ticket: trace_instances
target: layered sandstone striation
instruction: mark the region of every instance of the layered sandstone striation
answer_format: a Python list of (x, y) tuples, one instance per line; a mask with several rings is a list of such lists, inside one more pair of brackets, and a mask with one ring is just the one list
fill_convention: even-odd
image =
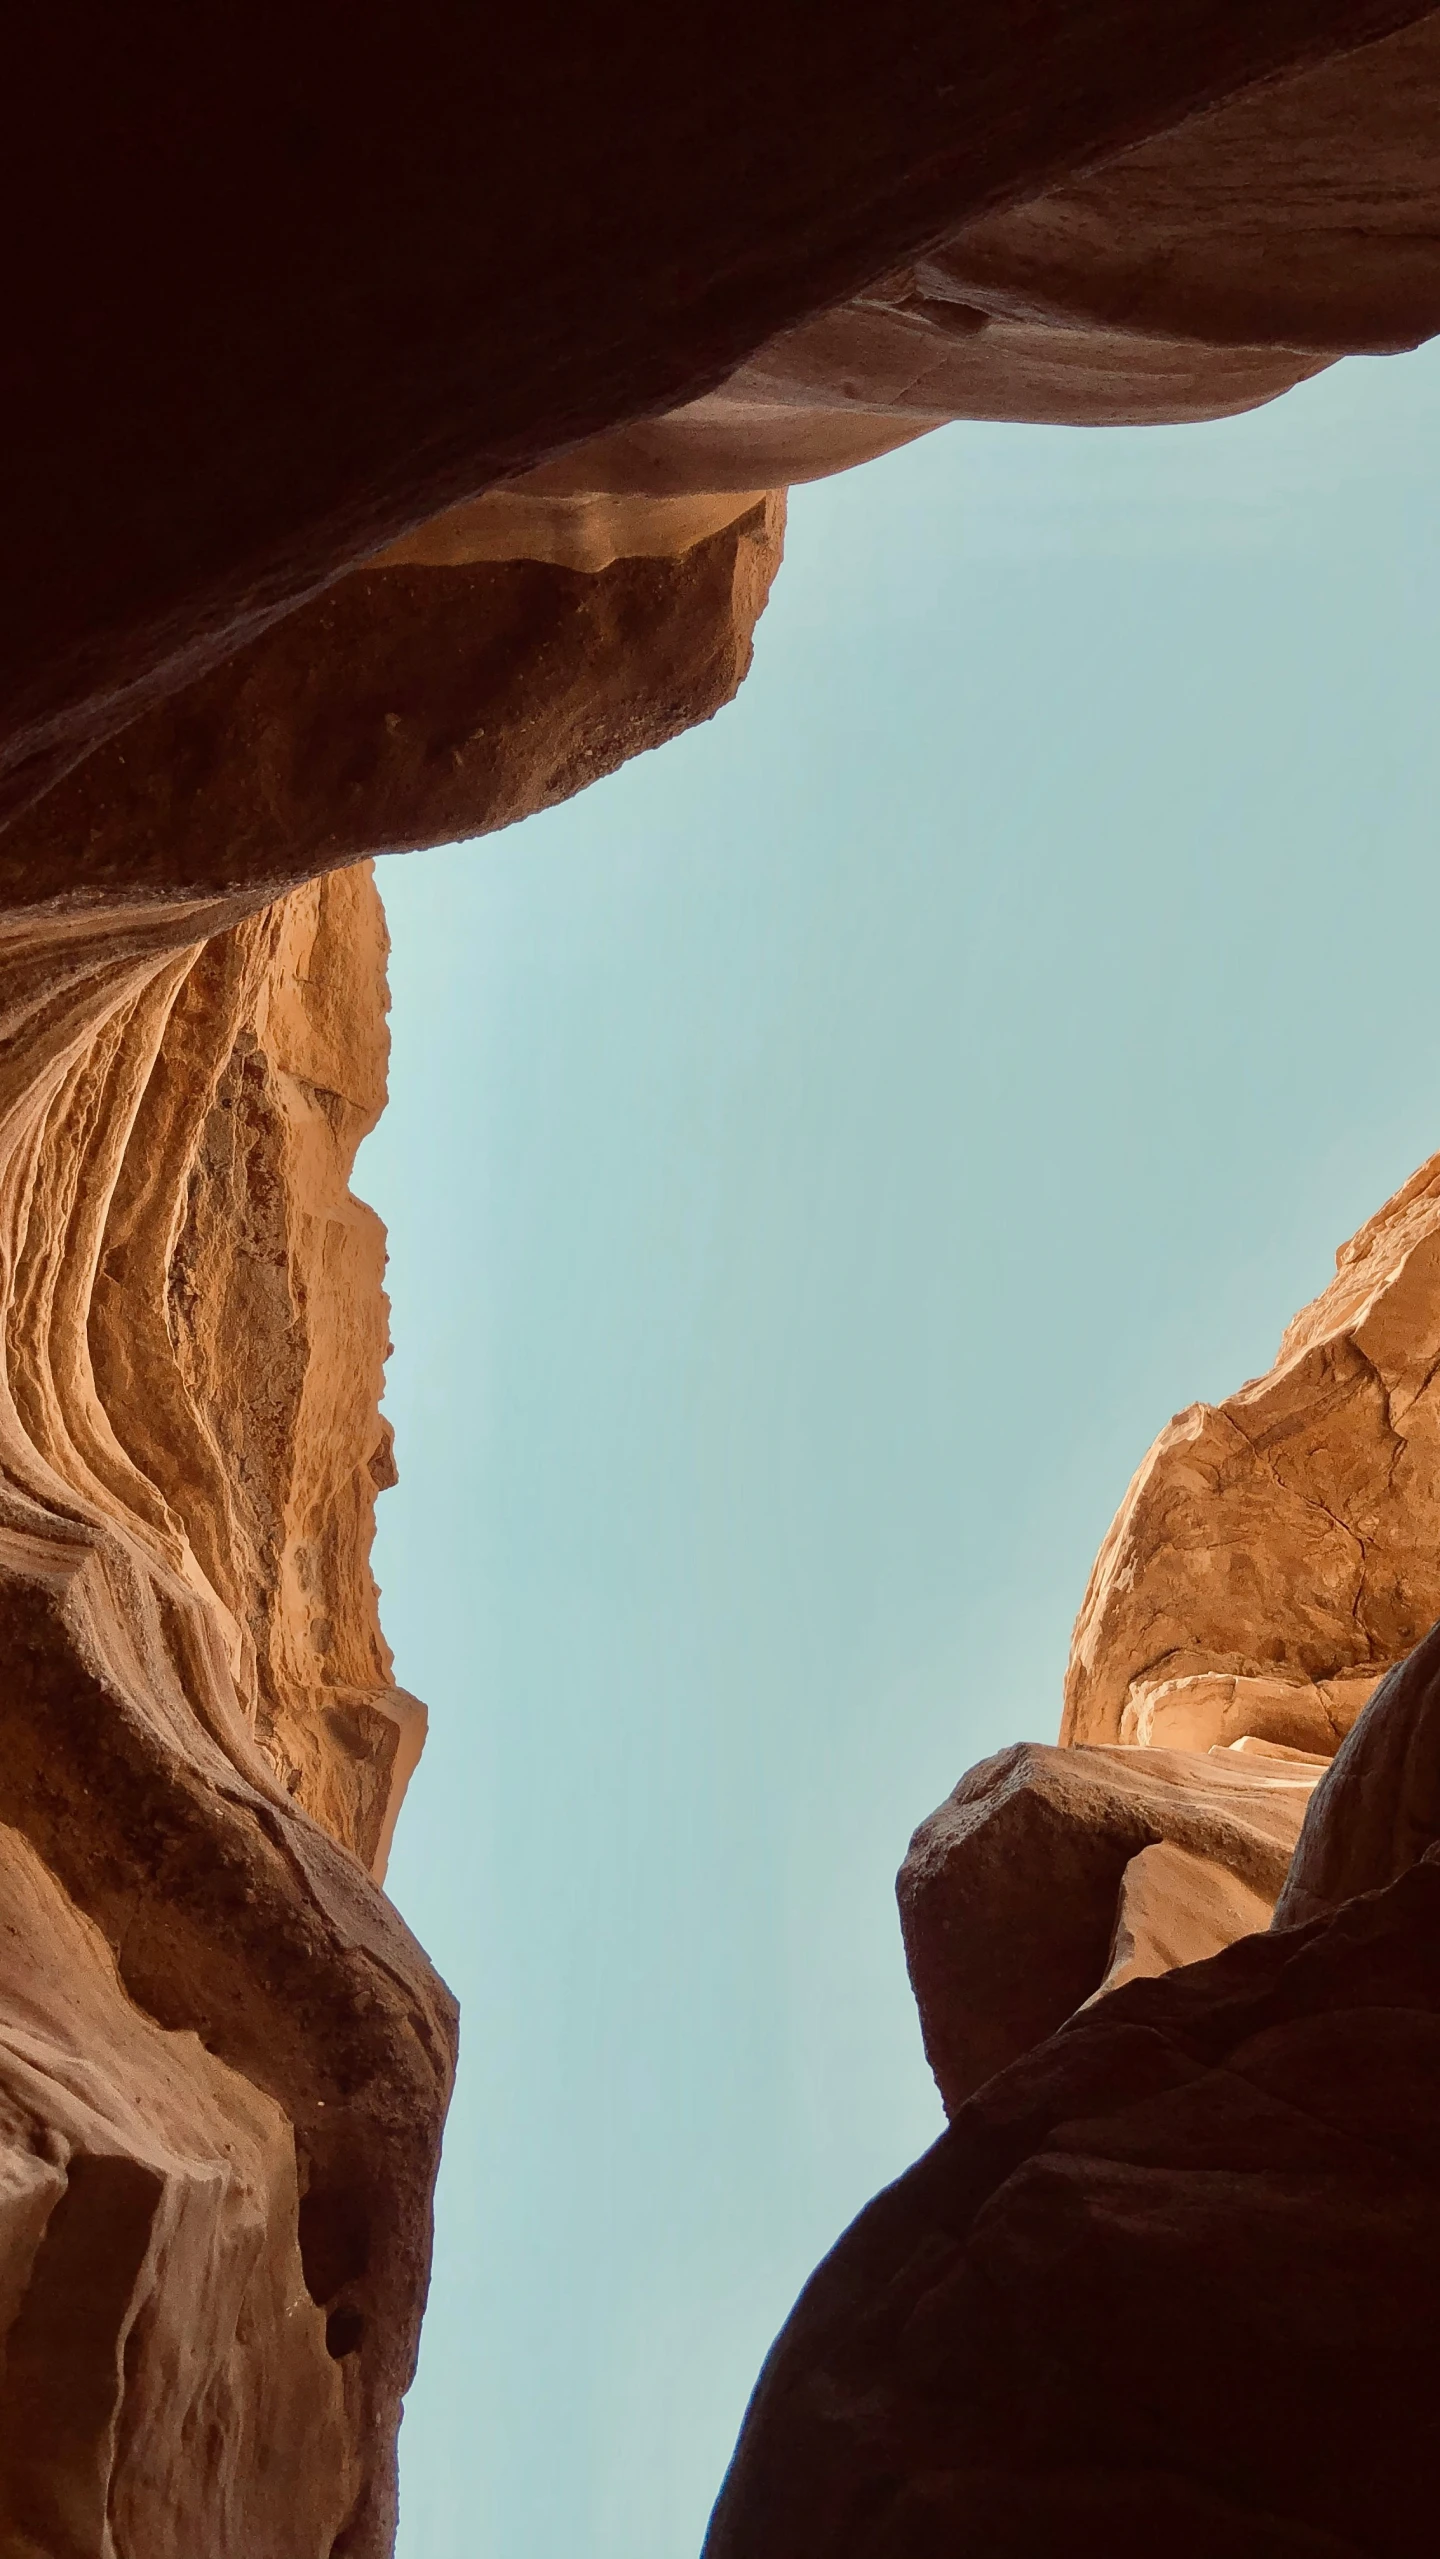
[[(877, 43), (874, 11), (543, 11), (508, 33), (458, 11), (290, 6), (232, 27), (193, 11), (35, 17), (10, 62), (0, 712), (0, 1999), (0, 2536), (19, 2559), (384, 2559), (394, 2534), (394, 2437), (425, 2291), (431, 2190), (454, 2053), (454, 2008), (378, 1886), (424, 1713), (394, 1680), (368, 1566), (373, 1497), (389, 1479), (382, 1236), (348, 1179), (384, 1093), (384, 934), (364, 858), (511, 824), (715, 712), (739, 685), (781, 549), (784, 489), (960, 418), (1169, 425), (1253, 407), (1350, 349), (1410, 345), (1440, 324), (1433, 130), (1440, 13), (1409, 0), (897, 2)], [(1432, 2374), (1434, 1963), (1429, 1656), (1359, 1708), (1434, 1617), (1435, 1167), (1365, 1230), (1265, 1381), (1171, 1426), (1135, 1482), (1081, 1612), (1062, 1752), (1027, 1749), (972, 1777), (916, 1839), (904, 1887), (911, 1960), (954, 2127), (816, 2278), (769, 2370), (714, 2531), (726, 2558), (1056, 2548), (1410, 2553)]]
[(505, 520), (355, 576), (141, 716), (0, 835), (0, 1642), (7, 1710), (0, 1802), (0, 2280), (0, 2502), (6, 2550), (73, 2559), (373, 2559), (394, 2537), (396, 2432), (428, 2276), (431, 2192), (454, 2059), (454, 2005), (378, 1888), (425, 1712), (394, 1680), (369, 1566), (374, 1500), (396, 1471), (380, 1400), (388, 1342), (382, 1229), (348, 1187), (356, 1150), (386, 1096), (386, 931), (364, 850), (489, 829), (551, 802), (720, 706), (740, 682), (781, 544), (782, 501), (754, 492), (717, 508), (623, 508), (576, 534), (574, 507), (522, 502)]
[(372, 883), (351, 872), (238, 921), (191, 904), (70, 921), (10, 918), (0, 938), (0, 1628), (7, 1707), (0, 1804), (7, 1917), (0, 1977), (5, 2334), (9, 2451), (0, 2466), (17, 2551), (314, 2554), (385, 2547), (393, 2511), (393, 2440), (423, 2296), (433, 2175), (454, 2047), (450, 1999), (372, 1881), (418, 1739), (419, 1709), (392, 1684), (367, 1563), (374, 1493), (390, 1462), (378, 1405), (385, 1337), (379, 1229), (347, 1190), (352, 1154), (383, 1097), (383, 940)]

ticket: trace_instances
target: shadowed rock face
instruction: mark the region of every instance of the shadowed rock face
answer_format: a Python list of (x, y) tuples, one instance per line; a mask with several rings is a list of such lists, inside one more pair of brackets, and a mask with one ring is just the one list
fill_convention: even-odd
[(955, 2550), (1040, 2559), (1061, 2548), (1326, 2559), (1418, 2559), (1432, 2539), (1440, 2143), (1440, 1629), (1385, 1673), (1378, 1664), (1439, 1614), (1429, 1440), (1440, 1293), (1433, 1161), (1340, 1251), (1332, 1286), (1288, 1328), (1275, 1369), (1218, 1408), (1193, 1407), (1155, 1443), (1102, 1550), (1076, 1627), (1062, 1749), (1022, 1744), (973, 1770), (914, 1837), (898, 1891), (925, 2044), (953, 2124), (934, 2151), (862, 2214), (802, 2295), (763, 2372), (707, 2542), (707, 2559), (946, 2559)]
[(1248, 1937), (1210, 1961), (1120, 1989), (979, 2092), (928, 2156), (864, 2212), (806, 2288), (763, 2373), (706, 2546), (708, 2559), (942, 2559), (957, 2551), (1045, 2559), (1062, 2550), (1184, 2559), (1419, 2559), (1433, 2535), (1434, 2408), (1440, 2373), (1433, 2305), (1440, 2276), (1440, 1870), (1431, 1860), (1310, 1928)]
[[(967, 2550), (1036, 2559), (1065, 2546), (1116, 2552), (1417, 2559), (1433, 2535), (1434, 2400), (1440, 2373), (1434, 2315), (1440, 2240), (1440, 1634), (1386, 1679), (1315, 1791), (1273, 1924), (1206, 1960), (1117, 1986), (956, 2108), (950, 2132), (861, 2216), (806, 2288), (762, 2375), (706, 2545), (707, 2559), (902, 2558)], [(1080, 1805), (1064, 1838), (1058, 1769), (1051, 1790), (1062, 1906), (1085, 1916), (1065, 1871), (1096, 1855), (1104, 1812)], [(1165, 1754), (1136, 1750), (1127, 1792), (1132, 1820)], [(1021, 1888), (1010, 1873), (992, 1917), (1013, 1933)]]
[(1019, 1745), (976, 1767), (914, 1836), (897, 1884), (902, 1928), (928, 2058), (949, 2114), (994, 2074), (1121, 1981), (1209, 1956), (1237, 1937), (1268, 1926), (1321, 1766), (1232, 1754)]
[[(327, 2351), (327, 2316), (308, 2291), (300, 2249), (295, 2142), (286, 2109), (186, 2032), (166, 2032), (127, 1997), (104, 1936), (78, 1913), (23, 1835), (8, 1829), (0, 1840), (0, 1910), (8, 1951), (0, 2004), (0, 2113), (4, 2120), (5, 2386), (0, 2426), (0, 2503), (7, 2551), (99, 2550), (109, 2545), (187, 2559), (200, 2549), (246, 2549), (273, 2559), (298, 2548), (332, 2548), (361, 2487), (354, 2359)], [(189, 2464), (175, 2460), (176, 2395), (208, 2456)]]
[[(225, 894), (257, 903), (300, 880), (384, 848), (396, 851), (483, 834), (557, 801), (714, 712), (732, 697), (750, 664), (752, 633), (780, 559), (784, 500), (761, 495), (716, 532), (701, 524), (621, 521), (614, 539), (675, 539), (677, 552), (607, 559), (597, 572), (523, 557), (397, 562), (348, 577), (102, 745), (0, 835), (0, 889), (7, 903)], [(551, 539), (553, 525), (502, 522), (500, 543)]]
[(781, 502), (618, 529), (650, 543), (585, 570), (521, 558), (405, 562), (349, 580), (141, 718), (0, 838), (0, 1647), (7, 1715), (0, 1769), (0, 2502), (6, 2550), (105, 2559), (369, 2559), (392, 2545), (396, 2430), (429, 2272), (430, 2199), (454, 2057), (454, 2005), (377, 1887), (425, 1713), (393, 1680), (368, 1562), (375, 1496), (395, 1475), (379, 1401), (387, 1343), (383, 1232), (347, 1187), (356, 1148), (385, 1099), (385, 925), (362, 850), (504, 824), (711, 712), (736, 689), (780, 549)]
[(0, 738), (11, 806), (46, 787), (69, 761), (349, 567), (437, 512), (609, 429), (706, 396), (769, 339), (843, 302), (976, 219), (1031, 200), (1268, 78), (1322, 62), (1430, 15), (1410, 0), (1179, 0), (1159, 14), (1147, 0), (895, 0), (880, 42), (870, 9), (639, 4), (615, 20), (548, 0), (511, 28), (423, 0), (400, 27), (390, 7), (262, 0), (244, 29), (162, 1), (112, 19), (36, 13), (10, 65), (0, 199), (12, 259), (3, 376), (8, 462), (0, 489), (7, 608), (0, 634)]

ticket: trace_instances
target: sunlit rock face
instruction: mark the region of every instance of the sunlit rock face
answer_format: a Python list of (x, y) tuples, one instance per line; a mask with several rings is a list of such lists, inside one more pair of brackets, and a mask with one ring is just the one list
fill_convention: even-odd
[(424, 1709), (394, 1682), (369, 1565), (374, 1501), (396, 1470), (379, 1402), (388, 1343), (382, 1229), (348, 1187), (356, 1148), (384, 1105), (387, 1049), (384, 921), (364, 850), (492, 827), (550, 802), (720, 706), (738, 685), (781, 546), (782, 502), (753, 492), (718, 509), (622, 509), (600, 530), (565, 507), (456, 543), (357, 576), (145, 713), (0, 834), (0, 1661), (7, 1703), (0, 1771), (0, 2541), (20, 2559), (379, 2559), (394, 2539), (396, 2433), (428, 2278), (431, 2194), (454, 2058), (454, 2005), (379, 1888), (397, 1812), (424, 1735)]
[(1022, 1744), (977, 1767), (917, 1832), (899, 1880), (902, 1923), (923, 2034), (952, 2126), (932, 2152), (862, 2215), (806, 2289), (765, 2368), (713, 2524), (706, 2559), (937, 2559), (958, 2549), (1042, 2559), (1060, 2548), (1311, 2559), (1417, 2559), (1433, 2533), (1433, 2407), (1440, 2378), (1433, 2305), (1440, 2268), (1440, 1657), (1434, 1381), (1440, 1362), (1440, 1167), (1432, 1160), (1338, 1254), (1335, 1281), (1287, 1330), (1274, 1369), (1221, 1405), (1181, 1414), (1151, 1450), (1102, 1549), (1076, 1627), (1061, 1748)]
[(1273, 1369), (1216, 1407), (1197, 1404), (1175, 1418), (1144, 1459), (1100, 1553), (1077, 1623), (1066, 1687), (1065, 1738), (1206, 1747), (1250, 1733), (1331, 1757), (1388, 1665), (1409, 1653), (1440, 1612), (1440, 1159), (1433, 1158), (1339, 1252), (1333, 1282), (1288, 1328)]
[(428, 2265), (430, 2192), (453, 2055), (453, 2005), (374, 1882), (423, 1718), (391, 1680), (367, 1562), (374, 1495), (392, 1465), (378, 1404), (385, 1340), (381, 1234), (347, 1189), (351, 1158), (384, 1092), (384, 940), (372, 884), (351, 871), (247, 916), (189, 904), (7, 921), (0, 935), (0, 1643), (6, 1742), (0, 1758), (0, 2348), (6, 2363), (0, 2494), (16, 2551), (272, 2555), (384, 2548), (393, 2510), (393, 2441)]

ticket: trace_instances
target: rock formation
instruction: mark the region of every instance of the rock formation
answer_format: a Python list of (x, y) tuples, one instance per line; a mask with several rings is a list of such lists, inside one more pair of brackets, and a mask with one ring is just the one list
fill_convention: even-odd
[(1335, 1280), (1289, 1325), (1273, 1370), (1214, 1408), (1198, 1404), (1175, 1418), (1145, 1458), (1101, 1551), (1080, 1611), (1066, 1684), (1064, 1739), (1140, 1741), (1194, 1747), (1251, 1733), (1331, 1756), (1388, 1665), (1409, 1653), (1440, 1611), (1440, 1162), (1432, 1158), (1338, 1253)]
[(383, 1098), (383, 933), (367, 876), (349, 872), (232, 924), (195, 904), (7, 925), (0, 986), (0, 1657), (5, 1662), (3, 2027), (6, 2361), (12, 2549), (296, 2554), (383, 2545), (393, 2501), (393, 2436), (422, 2298), (432, 2180), (454, 2039), (449, 1999), (364, 1869), (380, 1864), (421, 1713), (392, 1683), (367, 1565), (373, 1493), (391, 1465), (377, 1406), (385, 1338), (380, 1231), (346, 1188), (353, 1150)]
[[(367, 568), (146, 712), (0, 834), (0, 1658), (6, 1671), (7, 1745), (0, 1781), (0, 2185), (9, 2198), (0, 2245), (0, 2515), (16, 2559), (369, 2559), (393, 2539), (395, 2434), (428, 2274), (430, 2196), (454, 2057), (454, 2007), (376, 1885), (424, 1728), (423, 1708), (394, 1683), (368, 1563), (375, 1495), (395, 1474), (379, 1401), (387, 1343), (381, 1228), (347, 1187), (355, 1150), (385, 1099), (385, 928), (363, 850), (487, 828), (543, 805), (718, 706), (738, 684), (780, 547), (781, 504), (764, 495), (705, 510), (622, 507), (588, 567), (522, 556), (516, 534)], [(524, 504), (517, 537), (568, 513)]]
[(917, 1834), (900, 1879), (901, 1912), (927, 2049), (952, 2122), (932, 2152), (863, 2213), (807, 2287), (763, 2372), (706, 2547), (718, 2559), (935, 2559), (955, 2551), (1044, 2559), (1062, 2546), (1183, 2559), (1416, 2559), (1431, 2539), (1440, 2183), (1440, 1627), (1406, 1649), (1440, 1610), (1427, 1442), (1440, 1321), (1440, 1165), (1428, 1163), (1340, 1253), (1332, 1286), (1288, 1328), (1274, 1370), (1220, 1407), (1182, 1414), (1150, 1451), (1101, 1553), (1078, 1621), (1067, 1693), (1067, 1748), (1022, 1746), (981, 1765)]
[(1060, 2547), (1280, 2559), (1416, 2559), (1432, 2537), (1440, 2032), (1440, 1595), (1432, 1417), (1440, 1348), (1440, 1162), (1430, 1161), (1338, 1254), (1335, 1280), (1287, 1329), (1274, 1369), (1223, 1404), (1179, 1415), (1144, 1460), (1101, 1552), (1076, 1625), (1061, 1749), (1022, 1745), (980, 1765), (917, 1833), (899, 1880), (902, 1921), (927, 2050), (952, 2124), (936, 2148), (857, 2220), (803, 2294), (763, 2373), (706, 2546), (713, 2559), (936, 2559), (957, 2549), (1043, 2559)]
[(1255, 1756), (1089, 1746), (1067, 1751), (1023, 1744), (979, 1765), (914, 1836), (897, 1887), (906, 1951), (928, 2057), (950, 2115), (992, 2075), (1123, 1981), (1204, 1958), (1270, 1922), (1322, 1764)]
[[(230, 20), (187, 9), (33, 14), (7, 61), (5, 608), (0, 617), (0, 1876), (0, 2518), (18, 2559), (380, 2559), (394, 2527), (394, 2437), (427, 2279), (430, 2192), (454, 2053), (454, 2009), (378, 1887), (423, 1712), (393, 1681), (367, 1565), (373, 1496), (393, 1470), (377, 1403), (385, 1345), (382, 1237), (347, 1180), (384, 1093), (384, 935), (364, 857), (509, 824), (711, 713), (734, 693), (780, 552), (784, 484), (861, 461), (953, 417), (1181, 421), (1253, 406), (1349, 349), (1408, 345), (1440, 325), (1433, 135), (1440, 13), (1413, 0), (983, 0), (871, 10), (541, 10), (512, 31), (462, 11), (289, 4)], [(1081, 1612), (1062, 1752), (1026, 1749), (977, 1774), (918, 1836), (903, 1887), (911, 1960), (954, 2127), (816, 2278), (769, 2371), (714, 2530), (716, 2553), (922, 2555), (927, 2548), (1413, 2552), (1431, 2388), (1434, 1979), (1428, 1652), (1360, 1706), (1436, 1615), (1431, 1267), (1440, 1175), (1429, 1167), (1358, 1240), (1264, 1382), (1172, 1426), (1136, 1480)], [(1316, 1768), (1356, 1728), (1315, 1797), (1274, 1932), (1263, 1930)]]
[[(243, 27), (160, 1), (113, 17), (32, 12), (10, 66), (0, 184), (11, 261), (4, 379), (8, 466), (0, 493), (7, 608), (0, 634), (0, 736), (8, 806), (37, 795), (80, 755), (350, 568), (441, 510), (597, 435), (707, 396), (765, 342), (852, 298), (972, 222), (1037, 199), (1261, 84), (1327, 64), (1432, 15), (1414, 0), (1186, 0), (1158, 14), (1147, 0), (894, 0), (881, 42), (869, 9), (635, 6), (623, 25), (556, 0), (507, 28), (434, 4), (398, 20), (371, 0), (337, 13), (330, 0), (264, 0)], [(1433, 162), (1426, 148), (1398, 171), (1417, 195)], [(1363, 180), (1371, 144), (1361, 128), (1351, 166)]]
[(1304, 1928), (1247, 1936), (1214, 1959), (1119, 1989), (978, 2091), (930, 2153), (862, 2214), (809, 2284), (765, 2367), (707, 2543), (707, 2559), (951, 2559), (1051, 2559), (1063, 2549), (1147, 2559), (1418, 2559), (1433, 2537), (1436, 2282), (1440, 2280), (1440, 1869), (1429, 1856), (1391, 1884)]

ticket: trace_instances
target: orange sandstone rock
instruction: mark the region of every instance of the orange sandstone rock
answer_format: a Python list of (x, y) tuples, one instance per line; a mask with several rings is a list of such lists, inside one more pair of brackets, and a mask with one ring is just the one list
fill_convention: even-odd
[[(230, 895), (258, 905), (298, 881), (370, 855), (481, 835), (560, 800), (716, 711), (732, 698), (750, 665), (754, 630), (782, 554), (784, 500), (754, 495), (716, 531), (694, 512), (660, 529), (678, 548), (629, 551), (594, 568), (525, 557), (493, 558), (449, 520), (431, 534), (440, 559), (405, 556), (355, 573), (126, 727), (0, 832), (0, 901), (28, 907), (41, 901)], [(555, 549), (553, 508), (536, 506), (486, 539)], [(608, 531), (636, 545), (660, 539), (643, 519)]]
[(1274, 1369), (1216, 1407), (1198, 1405), (1177, 1416), (1144, 1459), (1100, 1553), (1079, 1615), (1067, 1679), (1064, 1739), (1133, 1740), (1199, 1748), (1249, 1732), (1331, 1755), (1389, 1665), (1409, 1652), (1440, 1613), (1440, 1528), (1434, 1491), (1440, 1459), (1440, 1158), (1425, 1164), (1338, 1254), (1335, 1280), (1287, 1329)]
[[(21, 1833), (0, 1831), (0, 1925), (6, 1952), (0, 1984), (0, 2189), (3, 2199), (4, 2394), (0, 2409), (0, 2533), (10, 2553), (144, 2551), (159, 2559), (192, 2559), (199, 2550), (265, 2559), (329, 2559), (363, 2482), (353, 2361), (328, 2350), (326, 2316), (307, 2291), (300, 2251), (295, 2133), (284, 2107), (208, 2050), (194, 2032), (162, 2029), (128, 1998), (101, 1932), (79, 1914)], [(203, 2458), (176, 2457), (187, 2437), (204, 2447)]]
[[(507, 823), (714, 710), (737, 686), (780, 551), (782, 504), (749, 496), (738, 507), (620, 510), (609, 559), (564, 567), (447, 531), (439, 556), (366, 570), (134, 723), (0, 834), (0, 1632), (8, 1736), (0, 1776), (0, 2178), (1, 2508), (8, 2550), (152, 2559), (381, 2559), (394, 2538), (396, 2432), (429, 2272), (430, 2200), (454, 2057), (454, 2006), (377, 1887), (425, 1713), (393, 1680), (368, 1563), (375, 1496), (395, 1475), (379, 1401), (387, 1343), (383, 1231), (348, 1187), (355, 1152), (385, 1097), (385, 927), (363, 850)], [(505, 542), (553, 540), (577, 511), (523, 503), (501, 529)]]
[(379, 1228), (347, 1193), (350, 1159), (384, 1092), (383, 937), (371, 882), (351, 872), (237, 922), (216, 904), (6, 921), (0, 933), (0, 1656), (5, 1668), (6, 1748), (0, 1763), (0, 1892), (21, 1896), (0, 1965), (0, 2088), (18, 2089), (39, 2014), (59, 2058), (31, 2072), (4, 2174), (24, 2195), (32, 2158), (50, 2162), (43, 2188), (0, 2233), (0, 2290), (19, 2376), (0, 2466), (18, 2549), (100, 2548), (82, 2517), (108, 2513), (117, 2551), (308, 2559), (384, 2550), (394, 2521), (394, 2430), (412, 2363), (428, 2263), (430, 2195), (453, 2059), (453, 2004), (373, 1882), (414, 1745), (418, 1709), (391, 1685), (366, 1562), (374, 1493), (389, 1456), (377, 1408), (385, 1334)]
[[(454, 2008), (376, 1886), (422, 1713), (393, 1683), (368, 1570), (371, 1505), (392, 1464), (377, 1402), (385, 1340), (381, 1236), (347, 1179), (383, 1093), (383, 937), (363, 856), (492, 829), (560, 798), (730, 699), (779, 556), (783, 482), (848, 465), (953, 417), (1178, 421), (1252, 406), (1349, 347), (1403, 344), (1436, 324), (1433, 11), (1416, 0), (898, 2), (877, 41), (874, 11), (560, 14), (507, 35), (463, 12), (346, 14), (296, 0), (232, 33), (197, 11), (33, 20), (8, 67), (5, 610), (0, 619), (0, 2025), (0, 2533), (20, 2558), (386, 2559), (394, 2524), (394, 2437), (427, 2279), (431, 2189), (454, 2052)], [(1434, 1167), (1358, 1241), (1266, 1380), (1166, 1435), (1112, 1532), (1078, 1628), (1066, 1737), (1116, 1749), (1031, 1755), (930, 1826), (911, 1873), (912, 1956), (952, 2096), (1079, 2002), (1087, 2012), (996, 2081), (818, 2278), (764, 2385), (713, 2545), (748, 2559), (920, 2559), (927, 2549), (1356, 2553), (1408, 2559), (1429, 2522), (1433, 2346), (1433, 1868), (1303, 1928), (1257, 1936), (1312, 1769), (1435, 1613)], [(1394, 1692), (1317, 1795), (1301, 1867), (1317, 1906), (1394, 1867), (1419, 1798)], [(1371, 1793), (1347, 1846), (1356, 1770)]]

